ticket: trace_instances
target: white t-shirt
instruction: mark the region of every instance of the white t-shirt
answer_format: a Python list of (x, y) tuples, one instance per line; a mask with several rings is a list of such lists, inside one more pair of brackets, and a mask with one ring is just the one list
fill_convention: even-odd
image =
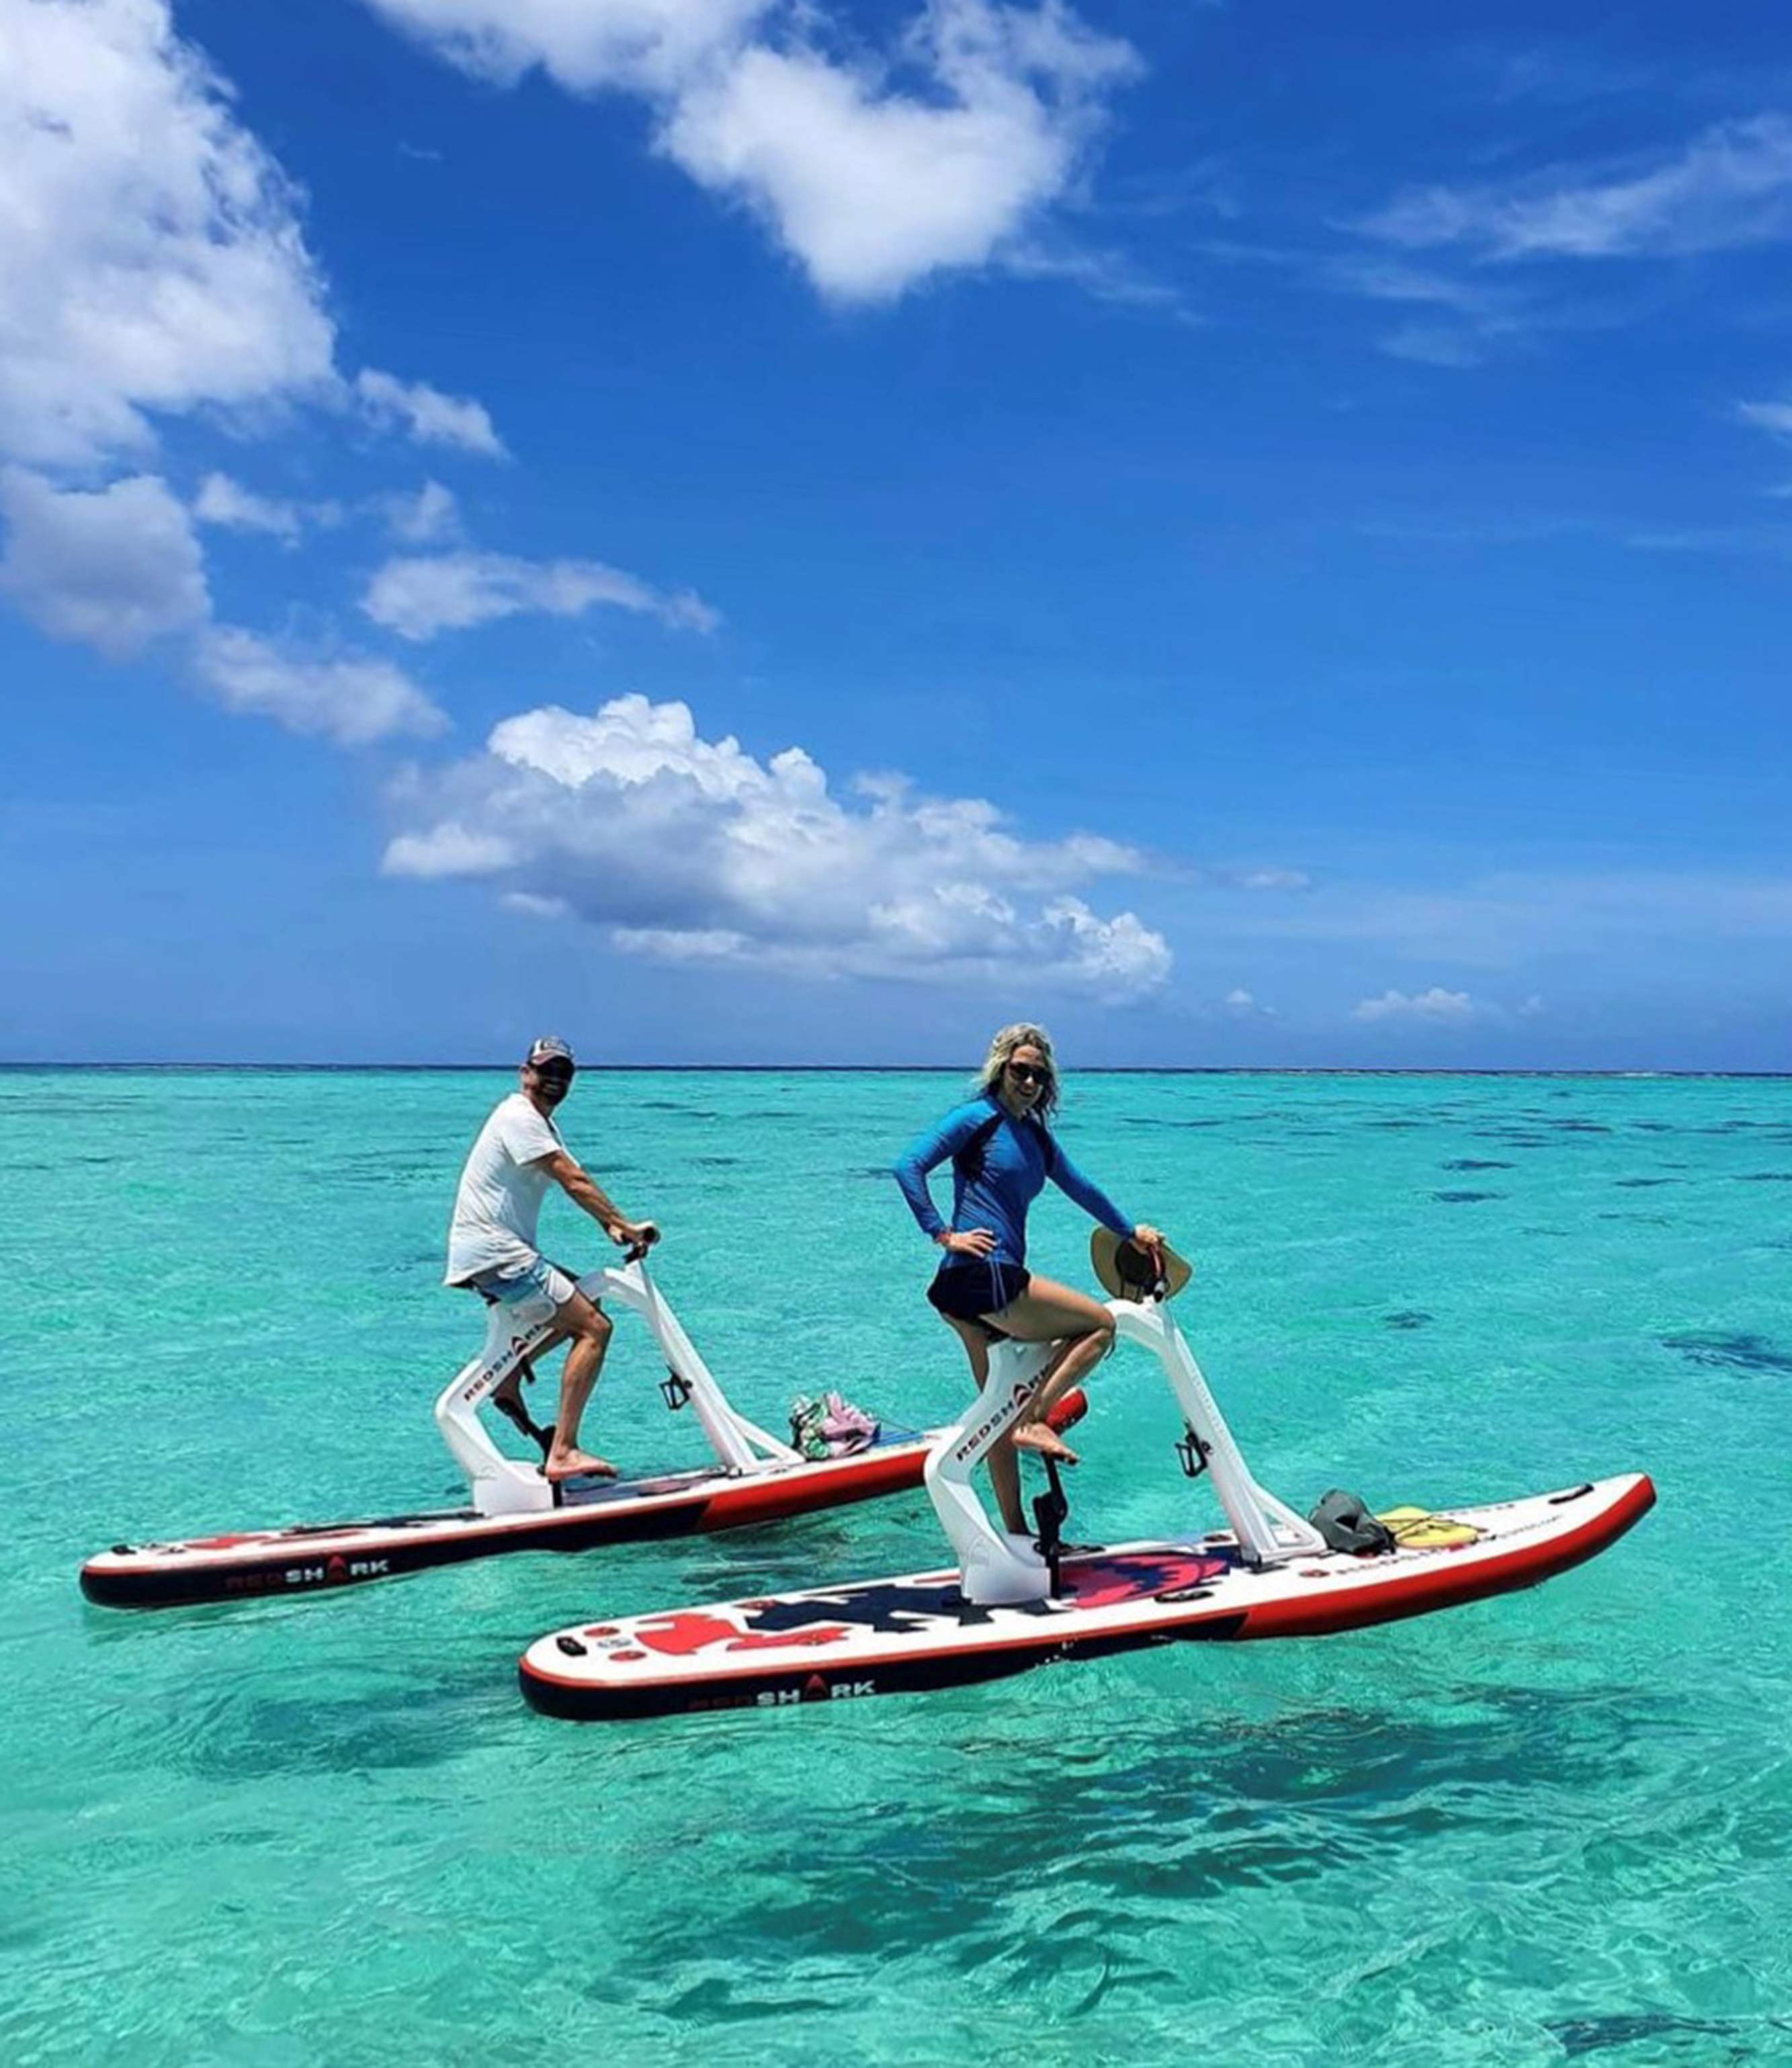
[(479, 1272), (523, 1268), (537, 1256), (536, 1230), (542, 1199), (552, 1180), (540, 1160), (564, 1148), (557, 1130), (520, 1091), (504, 1097), (488, 1117), (470, 1153), (458, 1187), (450, 1233), (445, 1284), (458, 1286)]

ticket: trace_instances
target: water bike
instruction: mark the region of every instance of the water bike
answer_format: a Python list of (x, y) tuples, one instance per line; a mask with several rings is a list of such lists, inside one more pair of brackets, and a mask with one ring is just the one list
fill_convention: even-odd
[(983, 1682), (1046, 1664), (1176, 1642), (1320, 1636), (1441, 1610), (1537, 1583), (1597, 1555), (1639, 1520), (1656, 1498), (1649, 1478), (1636, 1472), (1489, 1505), (1391, 1510), (1380, 1532), (1391, 1546), (1373, 1553), (1341, 1549), (1255, 1480), (1165, 1298), (1166, 1284), (1134, 1252), (1123, 1296), (1109, 1301), (1118, 1337), (1157, 1358), (1185, 1422), (1175, 1450), (1183, 1472), (1210, 1483), (1230, 1527), (1167, 1540), (1073, 1548), (1061, 1537), (1066, 1508), (1057, 1469), (1033, 1505), (1038, 1536), (1018, 1540), (992, 1524), (969, 1478), (1037, 1391), (1058, 1346), (995, 1344), (988, 1378), (970, 1412), (931, 1445), (924, 1481), (958, 1563), (946, 1569), (579, 1624), (539, 1639), (519, 1663), (523, 1694), (538, 1711), (577, 1720), (627, 1720), (705, 1710), (776, 1708)]
[[(875, 1439), (849, 1454), (812, 1459), (750, 1421), (732, 1406), (650, 1273), (644, 1253), (634, 1252), (622, 1264), (594, 1270), (577, 1281), (580, 1292), (639, 1317), (653, 1336), (668, 1370), (660, 1389), (669, 1410), (692, 1411), (714, 1457), (700, 1468), (640, 1478), (548, 1484), (536, 1460), (523, 1462), (500, 1453), (479, 1415), (487, 1402), (502, 1408), (545, 1455), (552, 1431), (536, 1427), (507, 1381), (523, 1371), (551, 1332), (551, 1321), (519, 1333), (494, 1305), (481, 1353), (458, 1373), (435, 1402), (434, 1423), (469, 1487), (469, 1504), (450, 1511), (209, 1535), (177, 1542), (116, 1545), (83, 1565), (79, 1583), (89, 1601), (122, 1608), (181, 1606), (329, 1590), (505, 1553), (568, 1550), (761, 1523), (917, 1487), (939, 1430), (919, 1432), (879, 1423)], [(1065, 1404), (1065, 1421), (1081, 1411), (1081, 1398)]]

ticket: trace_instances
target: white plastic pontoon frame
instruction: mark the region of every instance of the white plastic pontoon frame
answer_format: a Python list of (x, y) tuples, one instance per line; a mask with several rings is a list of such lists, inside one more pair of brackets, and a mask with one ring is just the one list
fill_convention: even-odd
[[(554, 1506), (555, 1490), (543, 1477), (538, 1464), (512, 1459), (500, 1453), (479, 1418), (479, 1410), (523, 1362), (541, 1348), (552, 1329), (551, 1317), (526, 1329), (515, 1329), (500, 1305), (490, 1309), (486, 1341), (481, 1353), (459, 1371), (436, 1401), (434, 1415), (442, 1435), (470, 1484), (473, 1506), (483, 1517), (546, 1511)], [(671, 1374), (680, 1383), (723, 1471), (746, 1474), (801, 1462), (799, 1454), (734, 1410), (648, 1272), (644, 1260), (594, 1270), (580, 1279), (576, 1288), (593, 1301), (608, 1298), (643, 1317)]]
[[(1004, 1341), (992, 1346), (988, 1378), (968, 1414), (940, 1438), (925, 1461), (925, 1484), (959, 1560), (963, 1598), (979, 1606), (1018, 1603), (1048, 1598), (1050, 1569), (1034, 1545), (995, 1528), (968, 1477), (996, 1441), (1011, 1427), (1061, 1346), (1057, 1344), (1025, 1345)], [(1185, 1339), (1164, 1305), (1108, 1301), (1118, 1335), (1156, 1354), (1240, 1547), (1252, 1565), (1261, 1567), (1326, 1552), (1319, 1533), (1254, 1480)]]

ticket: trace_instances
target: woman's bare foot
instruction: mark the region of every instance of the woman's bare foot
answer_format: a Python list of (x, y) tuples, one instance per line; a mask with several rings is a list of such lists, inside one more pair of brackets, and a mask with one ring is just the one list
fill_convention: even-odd
[(608, 1478), (617, 1477), (617, 1468), (605, 1459), (573, 1448), (564, 1451), (551, 1452), (541, 1468), (544, 1478), (552, 1485), (574, 1477), (585, 1476)]
[(1011, 1439), (1016, 1448), (1049, 1458), (1061, 1464), (1074, 1466), (1079, 1462), (1077, 1455), (1045, 1422), (1033, 1422), (1016, 1426), (1011, 1433)]

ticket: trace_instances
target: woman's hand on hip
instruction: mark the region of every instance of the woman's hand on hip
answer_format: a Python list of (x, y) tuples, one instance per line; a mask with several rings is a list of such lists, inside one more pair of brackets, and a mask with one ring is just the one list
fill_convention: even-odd
[(938, 1239), (939, 1246), (950, 1253), (984, 1258), (991, 1255), (997, 1244), (994, 1231), (985, 1227), (962, 1231), (949, 1231)]

